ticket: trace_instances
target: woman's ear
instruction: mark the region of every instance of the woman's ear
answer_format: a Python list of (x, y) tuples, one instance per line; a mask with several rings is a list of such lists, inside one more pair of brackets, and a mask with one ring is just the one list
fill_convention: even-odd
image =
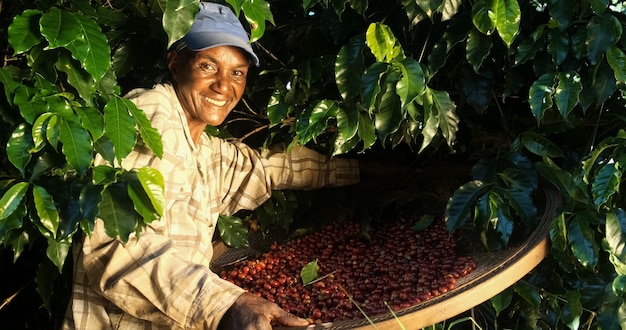
[(167, 53), (167, 61), (168, 69), (174, 81), (178, 80), (177, 79), (177, 76), (179, 69), (180, 54), (177, 51), (171, 50)]

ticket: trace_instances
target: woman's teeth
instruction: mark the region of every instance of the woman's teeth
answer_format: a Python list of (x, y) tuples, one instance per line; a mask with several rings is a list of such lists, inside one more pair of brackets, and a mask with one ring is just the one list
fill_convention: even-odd
[(205, 100), (210, 103), (217, 106), (223, 106), (227, 103), (226, 102), (225, 100), (220, 101), (216, 100), (206, 97), (205, 96)]

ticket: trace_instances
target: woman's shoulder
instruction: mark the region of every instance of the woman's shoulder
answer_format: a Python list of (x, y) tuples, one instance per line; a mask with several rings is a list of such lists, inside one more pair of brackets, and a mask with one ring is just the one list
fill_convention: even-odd
[(144, 106), (163, 105), (167, 108), (172, 108), (173, 104), (176, 99), (176, 94), (172, 86), (168, 84), (158, 84), (150, 88), (136, 88), (128, 92), (124, 97), (130, 100), (139, 107)]

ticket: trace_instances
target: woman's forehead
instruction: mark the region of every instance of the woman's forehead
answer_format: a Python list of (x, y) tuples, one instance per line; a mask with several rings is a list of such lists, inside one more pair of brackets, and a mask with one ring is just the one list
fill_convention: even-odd
[(227, 64), (238, 66), (250, 66), (250, 59), (245, 51), (238, 47), (232, 46), (215, 46), (207, 49), (195, 52), (195, 60), (209, 60), (222, 63)]

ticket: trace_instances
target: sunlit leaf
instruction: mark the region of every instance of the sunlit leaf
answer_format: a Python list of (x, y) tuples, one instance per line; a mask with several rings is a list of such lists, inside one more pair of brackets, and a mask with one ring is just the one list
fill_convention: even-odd
[(24, 178), (26, 174), (26, 167), (32, 156), (30, 152), (35, 146), (30, 127), (23, 123), (18, 125), (12, 133), (6, 145), (6, 151), (9, 161), (19, 170)]
[[(36, 119), (33, 124), (32, 131), (32, 137), (34, 145), (32, 151), (37, 152), (41, 150), (46, 144), (48, 132), (48, 124), (56, 114), (50, 113), (44, 113)], [(52, 129), (51, 132), (55, 132)]]
[(495, 0), (493, 1), (495, 13), (495, 26), (499, 35), (508, 47), (510, 47), (519, 32), (519, 28), (521, 17), (521, 10), (517, 0)]
[[(226, 1), (233, 9), (236, 16), (240, 16), (240, 11), (242, 7), (244, 2), (248, 1), (250, 0), (226, 0)], [(305, 3), (303, 3), (304, 10), (310, 8), (306, 6), (312, 6), (320, 0), (311, 0), (315, 2), (314, 3), (305, 5)]]
[(8, 40), (16, 54), (19, 54), (28, 51), (33, 46), (40, 43), (43, 39), (39, 29), (39, 21), (42, 15), (41, 11), (32, 9), (28, 9), (15, 17), (12, 22), (7, 31), (8, 33)]
[(531, 111), (538, 123), (541, 122), (542, 119), (546, 110), (552, 107), (553, 102), (552, 97), (555, 91), (555, 75), (552, 73), (547, 73), (543, 75), (531, 85), (529, 92), (529, 104)]
[(62, 120), (60, 124), (59, 140), (63, 143), (62, 149), (67, 159), (67, 162), (78, 172), (80, 176), (83, 176), (91, 164), (93, 155), (92, 143), (91, 138), (88, 133), (83, 127), (72, 121)]
[(99, 185), (106, 185), (117, 182), (118, 169), (111, 167), (107, 165), (98, 165), (91, 168), (93, 173), (92, 178), (93, 183)]
[(436, 110), (439, 121), (439, 129), (450, 147), (452, 147), (455, 140), (457, 131), (458, 131), (460, 119), (456, 113), (456, 106), (446, 91), (441, 91), (430, 89), (432, 95), (433, 105)]
[(591, 181), (592, 172), (600, 159), (600, 157), (608, 151), (610, 151), (620, 144), (614, 142), (612, 143), (605, 143), (594, 148), (582, 161), (582, 165), (583, 173), (584, 174), (583, 179), (585, 183), (590, 183)]
[(494, 20), (495, 10), (494, 8), (495, 4), (490, 0), (478, 0), (473, 3), (472, 10), (472, 21), (477, 29), (484, 34), (489, 35), (495, 31), (496, 25), (495, 18)]
[(73, 59), (65, 53), (61, 53), (56, 63), (55, 68), (60, 71), (66, 73), (69, 84), (75, 88), (83, 99), (91, 101), (93, 94), (96, 90), (96, 82), (93, 76), (83, 69), (77, 61)]
[(78, 38), (81, 32), (81, 27), (76, 15), (69, 11), (63, 10), (56, 7), (52, 7), (47, 11), (45, 12), (40, 20), (40, 27), (41, 33), (47, 40), (50, 48), (64, 47)]
[(24, 85), (18, 85), (15, 90), (15, 96), (13, 100), (15, 104), (19, 107), (20, 112), (22, 116), (27, 123), (32, 124), (37, 117), (42, 114), (46, 112), (47, 105), (43, 98), (39, 97), (36, 97), (36, 91), (34, 88), (28, 87)]
[(615, 278), (612, 283), (612, 288), (616, 295), (621, 295), (623, 296), (626, 292), (626, 275), (622, 275), (615, 277)]
[(403, 56), (402, 48), (397, 40), (388, 26), (380, 23), (371, 23), (368, 28), (366, 34), (367, 45), (375, 56), (378, 62), (384, 62), (388, 63), (395, 59)]
[(555, 91), (554, 98), (556, 104), (562, 117), (567, 120), (574, 107), (578, 104), (579, 98), (579, 94), (582, 89), (582, 84), (577, 73), (573, 72), (563, 73), (562, 72), (557, 74), (557, 78), (558, 84)]
[(423, 93), (426, 85), (424, 73), (419, 63), (412, 58), (406, 58), (395, 63), (402, 73), (400, 79), (397, 83), (396, 88), (396, 92), (400, 98), (402, 103), (402, 109), (406, 109), (407, 105), (413, 102), (417, 97)]
[(307, 263), (301, 270), (300, 274), (302, 281), (305, 286), (312, 282), (313, 281), (318, 278), (318, 276), (319, 266), (317, 261), (318, 260)]
[(197, 13), (199, 12), (198, 0), (170, 0), (166, 2), (166, 7), (163, 15), (162, 22), (163, 27), (168, 36), (167, 49), (175, 42), (181, 38), (187, 33), (193, 22)]
[(615, 46), (611, 46), (607, 52), (606, 57), (607, 55), (607, 60), (609, 64), (614, 71), (616, 80), (622, 82), (626, 82), (626, 56), (622, 50)]
[(59, 213), (52, 197), (46, 189), (37, 185), (33, 185), (33, 190), (32, 190), (35, 207), (37, 211), (37, 215), (42, 225), (47, 231), (47, 233), (42, 233), (45, 237), (56, 238), (60, 222)]
[(314, 139), (325, 130), (329, 119), (335, 117), (339, 109), (339, 105), (336, 101), (330, 100), (320, 100), (313, 109), (308, 119), (308, 123), (298, 128), (298, 135), (302, 144), (305, 144), (311, 140)]
[(71, 239), (65, 239), (58, 241), (52, 238), (47, 238), (48, 246), (46, 250), (46, 255), (56, 266), (60, 274), (62, 272), (64, 263), (70, 250), (71, 246)]
[(221, 215), (218, 218), (217, 227), (220, 233), (220, 235), (225, 244), (233, 248), (244, 247), (248, 247), (248, 232), (247, 227), (243, 225), (243, 223), (241, 219), (233, 216)]
[(164, 180), (162, 174), (156, 169), (149, 167), (144, 167), (136, 170), (137, 176), (145, 192), (148, 196), (154, 209), (158, 214), (162, 216), (164, 211)]
[(98, 140), (103, 136), (104, 132), (104, 118), (101, 112), (97, 109), (90, 107), (81, 107), (74, 109), (80, 117), (81, 119), (82, 126), (91, 134), (92, 140)]
[(105, 131), (105, 135), (110, 139), (114, 146), (116, 159), (120, 162), (131, 152), (135, 145), (137, 138), (137, 133), (135, 127), (135, 121), (131, 115), (130, 115), (127, 103), (119, 97), (114, 97), (104, 106)]
[(609, 201), (611, 197), (619, 191), (619, 186), (621, 181), (622, 173), (617, 163), (607, 163), (600, 166), (591, 188), (594, 206), (599, 209), (603, 207), (603, 205)]
[(282, 123), (282, 120), (287, 117), (289, 110), (287, 106), (282, 100), (282, 93), (276, 89), (272, 95), (269, 100), (267, 106), (267, 113), (269, 121), (272, 126)]
[(253, 1), (245, 1), (242, 6), (245, 17), (251, 28), (250, 42), (254, 42), (260, 39), (264, 35), (266, 27), (266, 20), (274, 26), (274, 19), (272, 13), (270, 9), (270, 5), (267, 1), (263, 0), (255, 0)]
[(621, 258), (623, 262), (626, 261), (626, 213), (623, 209), (619, 209), (612, 212), (608, 212), (606, 216), (605, 230), (606, 232), (605, 237), (607, 244), (610, 253)]
[(145, 224), (150, 223), (159, 218), (159, 216), (151, 202), (150, 198), (139, 181), (136, 170), (131, 172), (128, 172), (123, 175), (123, 179), (127, 184), (127, 192), (132, 202), (135, 211), (142, 217)]
[(161, 136), (159, 132), (154, 128), (143, 110), (138, 109), (135, 104), (131, 101), (126, 99), (121, 99), (125, 104), (134, 119), (135, 123), (140, 134), (143, 142), (152, 150), (157, 157), (161, 158), (163, 154), (163, 146)]
[(555, 218), (554, 218), (550, 224), (550, 239), (552, 246), (552, 248), (562, 252), (566, 251), (567, 245), (567, 228), (565, 222), (565, 218), (563, 213), (561, 213)]
[(79, 31), (79, 35), (65, 46), (72, 53), (72, 57), (79, 61), (84, 69), (91, 74), (96, 82), (101, 80), (110, 67), (110, 62), (111, 50), (109, 46), (108, 41), (97, 23), (90, 18), (82, 15), (76, 15), (77, 23)]
[(426, 88), (425, 94), (422, 98), (423, 108), (423, 127), (421, 131), (423, 139), (419, 152), (421, 152), (432, 142), (434, 138), (437, 134), (439, 130), (439, 120), (438, 112), (434, 104), (433, 94), (431, 88)]
[(29, 186), (29, 182), (18, 182), (10, 187), (3, 195), (0, 199), (0, 220), (5, 219), (11, 215), (18, 207), (22, 201), (26, 194), (26, 192)]

